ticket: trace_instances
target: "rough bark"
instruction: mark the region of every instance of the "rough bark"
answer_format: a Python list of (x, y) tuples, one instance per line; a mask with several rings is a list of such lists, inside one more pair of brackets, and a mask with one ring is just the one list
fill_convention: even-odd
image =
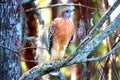
[[(15, 53), (20, 50), (22, 39), (22, 23), (21, 18), (22, 18), (20, 14), (22, 9), (19, 1), (17, 0), (4, 0), (0, 1), (0, 80), (18, 80), (20, 76), (20, 57), (19, 53)], [(6, 47), (12, 49), (11, 51), (7, 49), (6, 48)], [(12, 51), (13, 50), (15, 51)]]

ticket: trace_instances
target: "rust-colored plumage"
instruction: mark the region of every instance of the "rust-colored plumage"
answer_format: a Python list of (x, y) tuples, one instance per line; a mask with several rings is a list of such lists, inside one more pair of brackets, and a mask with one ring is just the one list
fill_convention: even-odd
[(65, 53), (66, 49), (70, 42), (73, 36), (74, 29), (74, 25), (72, 19), (71, 20), (71, 15), (72, 9), (69, 7), (65, 8), (64, 8), (58, 17), (54, 19), (51, 23), (49, 27), (49, 32), (48, 36), (49, 40), (49, 52), (51, 55), (51, 60), (58, 60), (65, 57)]

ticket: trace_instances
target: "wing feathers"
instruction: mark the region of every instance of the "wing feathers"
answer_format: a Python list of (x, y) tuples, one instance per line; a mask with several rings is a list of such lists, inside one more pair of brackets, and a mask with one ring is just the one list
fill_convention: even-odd
[(50, 26), (48, 38), (49, 42), (49, 54), (51, 54), (51, 49), (53, 41), (53, 36), (55, 29), (55, 27), (52, 23), (52, 26)]

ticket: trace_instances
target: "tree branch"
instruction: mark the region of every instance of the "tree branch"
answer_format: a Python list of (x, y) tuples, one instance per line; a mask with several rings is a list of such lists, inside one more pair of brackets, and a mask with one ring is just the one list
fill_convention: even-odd
[(21, 61), (28, 62), (38, 63), (38, 61), (34, 60), (27, 60), (21, 59)]
[[(54, 69), (50, 69), (55, 65), (52, 65), (52, 63), (48, 63), (50, 64), (43, 65), (39, 65), (35, 67), (28, 71), (30, 73), (27, 73), (18, 80), (28, 80), (32, 79), (32, 80), (37, 77), (40, 76), (44, 75), (44, 74), (49, 72), (53, 70)], [(120, 44), (117, 44), (111, 51), (102, 56), (96, 58), (92, 58), (86, 59), (81, 60), (81, 62), (91, 61), (95, 61), (100, 60), (108, 56), (114, 52), (112, 51), (114, 51), (119, 48), (120, 48)], [(26, 77), (25, 78), (26, 75), (30, 75)], [(49, 69), (47, 72), (46, 69)], [(55, 64), (54, 61), (53, 63)], [(56, 65), (57, 65), (57, 64), (56, 63)], [(24, 77), (24, 78), (23, 79), (23, 77)]]
[(81, 45), (78, 47), (78, 52), (77, 50), (75, 54), (74, 52), (75, 55), (77, 52), (78, 55), (71, 61), (69, 61), (71, 62), (66, 65), (70, 65), (74, 63), (78, 63), (83, 59), (87, 58), (87, 57), (94, 49), (98, 44), (99, 46), (100, 41), (101, 42), (115, 30), (120, 24), (120, 14), (113, 20), (115, 21), (111, 22), (111, 24), (107, 27), (94, 38), (87, 44), (83, 46), (85, 47), (83, 48), (79, 48), (80, 47), (84, 45)]
[(98, 11), (99, 10), (100, 11), (104, 11), (104, 10), (96, 8), (90, 7), (85, 5), (79, 4), (81, 3), (77, 4), (69, 3), (70, 4), (66, 3), (68, 4), (56, 4), (45, 6), (38, 7), (36, 8), (31, 8), (24, 11), (27, 12), (29, 11), (41, 9), (50, 8), (61, 6), (80, 6), (91, 9)]
[(39, 47), (31, 46), (33, 47), (27, 47), (23, 48), (18, 51), (13, 50), (9, 48), (2, 45), (0, 45), (0, 47), (1, 47), (10, 51), (17, 53), (19, 53), (28, 49), (33, 49), (37, 48), (47, 50), (48, 52), (48, 49), (47, 48)]
[(34, 0), (21, 0), (21, 4), (27, 4), (28, 3), (36, 1)]
[(88, 58), (82, 60), (81, 62), (92, 61), (97, 61), (102, 59), (110, 55), (116, 50), (120, 48), (120, 43), (118, 44), (112, 49), (107, 53), (104, 55), (99, 57), (93, 58), (95, 57), (90, 58), (86, 59)]
[(28, 49), (33, 49), (37, 48), (47, 50), (48, 52), (48, 49), (46, 48), (41, 47), (31, 46), (32, 47), (27, 47), (23, 48), (18, 51), (19, 53)]
[(118, 0), (113, 4), (114, 5), (110, 7), (112, 8), (109, 8), (107, 12), (102, 16), (95, 26), (90, 32), (87, 36), (86, 38), (85, 36), (85, 38), (81, 43), (80, 45), (83, 45), (83, 48), (89, 41), (90, 43), (90, 41), (93, 37), (94, 35), (103, 24), (106, 20), (107, 18), (108, 20), (108, 18), (111, 14), (118, 6), (120, 3), (120, 1)]
[[(27, 80), (34, 79), (38, 77), (42, 77), (41, 76), (57, 69), (63, 66), (66, 66), (71, 65), (76, 63), (85, 62), (88, 60), (89, 62), (90, 60), (93, 61), (90, 59), (86, 59), (88, 55), (89, 55), (91, 51), (93, 51), (96, 46), (103, 40), (113, 32), (120, 24), (120, 14), (119, 14), (112, 23), (101, 32), (87, 44), (83, 47), (80, 46), (84, 46), (82, 44), (78, 46), (74, 52), (73, 53), (75, 54), (72, 54), (66, 58), (64, 59), (59, 60), (56, 62), (57, 61), (53, 61), (47, 64), (41, 65), (36, 66), (24, 74), (23, 74), (19, 80)], [(116, 45), (118, 46), (112, 49), (115, 50), (120, 47), (120, 46)]]
[(13, 52), (18, 53), (18, 51), (13, 50), (9, 48), (2, 45), (0, 45), (0, 47), (1, 47), (8, 50)]
[[(41, 16), (41, 12), (37, 9), (36, 11), (35, 9), (35, 13), (38, 18), (39, 23), (43, 25), (44, 23), (44, 22)], [(34, 2), (31, 2), (31, 4), (33, 8), (37, 8), (37, 7)]]

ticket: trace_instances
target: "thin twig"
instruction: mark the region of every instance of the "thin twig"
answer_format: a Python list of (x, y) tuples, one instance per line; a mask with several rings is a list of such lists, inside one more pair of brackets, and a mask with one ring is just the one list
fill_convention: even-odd
[(39, 48), (40, 49), (49, 50), (47, 48), (39, 47), (31, 46), (33, 47), (27, 47), (23, 48), (18, 52), (21, 52), (28, 49), (34, 49)]
[(112, 54), (114, 52), (112, 51), (116, 51), (115, 50), (120, 48), (120, 43), (115, 46), (114, 47), (114, 48), (109, 51), (109, 52), (102, 56), (95, 58), (94, 57), (86, 59), (84, 59), (80, 62), (92, 61), (98, 61), (105, 58), (106, 57)]
[(28, 3), (36, 1), (34, 0), (21, 0), (21, 4), (27, 4)]
[(2, 45), (0, 45), (0, 47), (1, 47), (10, 51), (17, 53), (19, 53), (19, 52), (11, 49)]
[(24, 40), (34, 41), (36, 38), (37, 37), (31, 37), (33, 36), (29, 37), (25, 37)]
[(37, 48), (41, 49), (48, 50), (47, 48), (37, 47), (33, 46), (31, 47), (27, 47), (20, 49), (22, 50), (16, 51), (11, 49), (7, 47), (0, 45), (0, 47), (4, 48), (10, 51), (17, 53), (19, 53), (25, 50), (29, 49), (33, 49)]
[(31, 62), (38, 63), (38, 61), (34, 60), (22, 60), (24, 59), (20, 60), (26, 62)]
[(91, 9), (98, 11), (104, 11), (104, 10), (96, 8), (90, 7), (85, 5), (79, 4), (81, 3), (77, 4), (70, 3), (68, 4), (55, 4), (46, 6), (42, 6), (37, 8), (31, 8), (24, 11), (27, 12), (29, 11), (41, 9), (50, 8), (61, 6), (79, 6)]

